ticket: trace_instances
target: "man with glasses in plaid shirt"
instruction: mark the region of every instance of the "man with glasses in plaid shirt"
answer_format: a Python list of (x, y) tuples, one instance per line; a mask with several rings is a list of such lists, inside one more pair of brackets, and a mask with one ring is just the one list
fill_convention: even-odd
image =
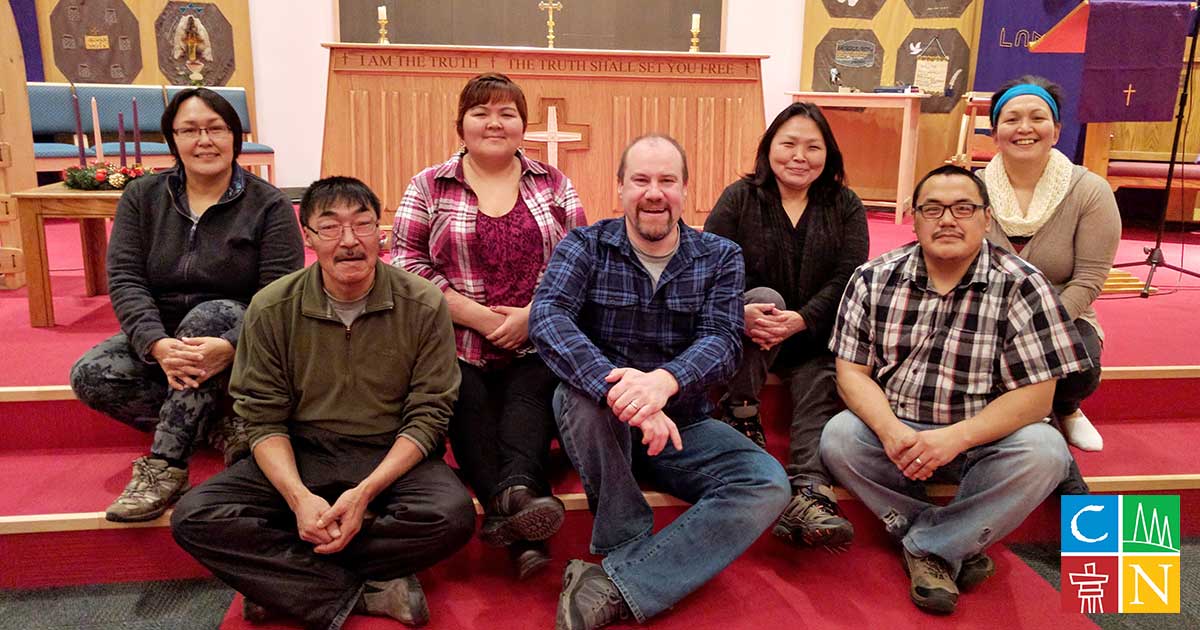
[[(563, 382), (555, 393), (554, 408), (565, 451), (578, 469), (595, 519), (590, 550), (605, 557), (602, 566), (573, 559), (565, 570), (557, 617), (557, 630), (591, 630), (633, 615), (640, 623), (668, 608), (723, 570), (771, 525), (790, 499), (790, 485), (781, 464), (731, 426), (709, 417), (708, 387), (729, 378), (740, 361), (744, 273), (739, 246), (720, 236), (697, 232), (680, 221), (688, 178), (686, 156), (676, 140), (655, 134), (634, 140), (622, 155), (617, 173), (619, 198), (625, 215), (574, 230), (558, 245), (534, 297), (529, 334), (547, 364)], [(653, 514), (635, 477), (693, 504), (683, 515), (657, 533), (653, 533)]]
[[(852, 277), (843, 296), (830, 346), (836, 355), (838, 388), (849, 409), (831, 419), (821, 437), (821, 455), (830, 472), (883, 520), (889, 533), (901, 540), (904, 568), (911, 578), (910, 597), (919, 608), (943, 615), (954, 611), (959, 593), (979, 585), (996, 570), (984, 549), (1017, 527), (1066, 477), (1071, 460), (1061, 433), (1041, 421), (1050, 410), (1056, 379), (1093, 365), (1053, 287), (1033, 266), (983, 240), (991, 220), (985, 184), (967, 170), (948, 164), (928, 173), (915, 188), (913, 216), (917, 241), (862, 265)], [(945, 507), (930, 503), (923, 492), (928, 481), (960, 484), (956, 497)]]

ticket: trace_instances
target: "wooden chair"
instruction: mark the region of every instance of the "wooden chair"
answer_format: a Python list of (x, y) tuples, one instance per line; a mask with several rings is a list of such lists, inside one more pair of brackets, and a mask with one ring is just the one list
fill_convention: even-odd
[(968, 92), (962, 96), (965, 104), (960, 125), (959, 135), (954, 155), (945, 161), (972, 170), (985, 167), (996, 152), (992, 138), (989, 115), (990, 103), (990, 93), (980, 92)]

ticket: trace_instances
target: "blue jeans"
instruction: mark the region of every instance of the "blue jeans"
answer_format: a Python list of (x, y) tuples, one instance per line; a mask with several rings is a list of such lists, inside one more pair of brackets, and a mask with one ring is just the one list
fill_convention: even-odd
[[(847, 409), (833, 418), (826, 426), (821, 439), (821, 455), (829, 472), (883, 520), (888, 533), (900, 539), (905, 549), (914, 556), (936, 555), (946, 561), (956, 578), (963, 560), (980, 553), (990, 544), (1011, 532), (1066, 478), (1071, 458), (1061, 434), (1048, 424), (1038, 422), (1019, 429), (995, 442), (969, 449), (936, 471), (930, 482), (959, 483), (957, 495), (944, 507), (928, 502), (924, 482), (907, 479), (887, 455), (877, 435), (858, 417)], [(904, 422), (917, 431), (932, 430), (945, 426)]]
[[(639, 431), (618, 420), (608, 408), (565, 384), (555, 391), (554, 408), (564, 448), (580, 474), (594, 519), (591, 552), (606, 556), (602, 565), (621, 593), (632, 612), (640, 623), (663, 611), (711, 579), (747, 549), (780, 514), (791, 498), (788, 477), (777, 461), (727, 424), (711, 419), (677, 419), (684, 447), (680, 452), (669, 443), (658, 456), (648, 456)], [(653, 533), (653, 514), (635, 478), (635, 471), (651, 485), (694, 505), (658, 533)]]

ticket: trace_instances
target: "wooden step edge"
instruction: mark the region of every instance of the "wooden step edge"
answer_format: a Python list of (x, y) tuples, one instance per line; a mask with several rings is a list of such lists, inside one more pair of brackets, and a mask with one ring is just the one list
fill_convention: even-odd
[[(0, 535), (37, 534), (76, 531), (169, 527), (171, 510), (158, 519), (139, 523), (116, 523), (107, 521), (101, 512), (0, 516)], [(1084, 477), (1093, 493), (1108, 493), (1145, 491), (1200, 490), (1200, 473), (1193, 474), (1109, 476)], [(661, 492), (649, 491), (643, 493), (651, 508), (688, 506), (686, 502)], [(583, 511), (588, 509), (586, 496), (582, 493), (557, 494), (569, 511)], [(956, 494), (957, 486), (950, 484), (932, 484), (927, 490), (928, 497), (949, 498)], [(843, 488), (839, 487), (834, 490), (839, 501), (854, 501), (856, 497)], [(476, 514), (482, 514), (482, 506), (474, 499)]]
[[(1163, 379), (1184, 378), (1200, 378), (1200, 365), (1167, 365), (1165, 366), (1107, 366), (1103, 368), (1103, 378), (1113, 380)], [(69, 385), (45, 385), (43, 386), (12, 386), (0, 387), (0, 403), (15, 402), (31, 402), (73, 400), (76, 398)], [(768, 374), (767, 384), (780, 385), (782, 381), (774, 374)]]

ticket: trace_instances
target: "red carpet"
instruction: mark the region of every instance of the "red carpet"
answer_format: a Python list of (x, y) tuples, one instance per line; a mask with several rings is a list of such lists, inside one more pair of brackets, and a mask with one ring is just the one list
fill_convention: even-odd
[[(659, 630), (726, 630), (733, 628), (980, 628), (1055, 627), (1062, 630), (1095, 627), (1084, 615), (1062, 612), (1056, 590), (1002, 545), (991, 549), (999, 571), (975, 592), (961, 597), (958, 612), (944, 619), (923, 614), (908, 601), (908, 582), (892, 547), (878, 527), (860, 527), (856, 541), (843, 553), (794, 549), (766, 534), (718, 577), (646, 626)], [(419, 575), (431, 608), (431, 628), (480, 629), (552, 628), (564, 562), (573, 557), (595, 558), (586, 555), (586, 541), (590, 536), (591, 517), (585, 513), (571, 512), (563, 529), (551, 542), (554, 563), (530, 582), (516, 583), (509, 577), (505, 553), (474, 542), (447, 562)], [(221, 627), (225, 630), (278, 630), (299, 628), (294, 624), (252, 625), (240, 620), (241, 602), (237, 598)], [(348, 630), (389, 629), (402, 627), (390, 620), (357, 616), (344, 626)], [(680, 510), (656, 509), (662, 523), (674, 517)], [(616, 628), (641, 627), (634, 624), (616, 624)]]

